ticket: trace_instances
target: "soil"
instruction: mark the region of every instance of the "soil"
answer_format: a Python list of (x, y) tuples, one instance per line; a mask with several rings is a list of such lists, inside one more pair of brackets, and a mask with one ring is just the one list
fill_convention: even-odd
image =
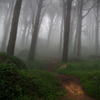
[(89, 96), (83, 91), (82, 86), (80, 83), (80, 81), (77, 77), (73, 76), (66, 75), (57, 73), (55, 72), (54, 68), (57, 64), (57, 59), (51, 59), (48, 64), (48, 66), (47, 70), (51, 72), (56, 73), (58, 76), (57, 77), (60, 82), (61, 82), (63, 87), (65, 91), (67, 91), (64, 96), (63, 96), (61, 100), (97, 100), (95, 99), (94, 99)]

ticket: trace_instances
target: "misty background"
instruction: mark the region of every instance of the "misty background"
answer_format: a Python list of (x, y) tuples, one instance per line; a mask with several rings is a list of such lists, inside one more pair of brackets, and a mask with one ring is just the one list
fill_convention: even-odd
[[(77, 56), (81, 57), (85, 56), (87, 57), (91, 55), (100, 55), (100, 28), (100, 4), (99, 0), (72, 0), (71, 9), (70, 25), (70, 29), (68, 47), (68, 54), (70, 57), (73, 56)], [(36, 48), (35, 53), (35, 59), (49, 59), (54, 56), (59, 57), (61, 60), (63, 52), (64, 34), (65, 31), (64, 24), (67, 19), (64, 14), (64, 7), (66, 5), (63, 3), (67, 1), (65, 0), (43, 0), (39, 21), (38, 32), (38, 36)], [(35, 22), (36, 22), (38, 8), (39, 0), (22, 0), (22, 3), (20, 13), (17, 30), (17, 35), (14, 52), (14, 55), (21, 57), (28, 57), (32, 39), (32, 35), (34, 31)], [(12, 21), (16, 0), (0, 0), (0, 47), (0, 51), (5, 52), (7, 51), (7, 48), (11, 30), (12, 25)], [(80, 10), (82, 10), (82, 17), (81, 19), (82, 23), (81, 25), (77, 24), (79, 23), (80, 16)], [(81, 36), (79, 37), (80, 31), (79, 33), (80, 26), (81, 28)], [(81, 40), (80, 48), (82, 49), (79, 49), (78, 45)], [(65, 9), (67, 9), (65, 13), (66, 15), (68, 10), (66, 7)], [(79, 55), (76, 53), (80, 52), (77, 50), (81, 51)], [(82, 1), (82, 6), (80, 2), (80, 1)], [(20, 54), (25, 53), (22, 55)], [(83, 7), (82, 8), (82, 9), (79, 8)], [(81, 39), (78, 38), (82, 37), (81, 38)]]

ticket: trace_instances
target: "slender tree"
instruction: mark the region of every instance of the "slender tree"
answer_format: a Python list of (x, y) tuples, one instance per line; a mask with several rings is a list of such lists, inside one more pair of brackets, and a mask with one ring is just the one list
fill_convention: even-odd
[[(67, 6), (67, 14), (65, 14), (66, 16), (65, 17), (66, 21), (65, 19), (64, 30), (64, 39), (63, 48), (63, 52), (62, 61), (64, 62), (68, 62), (68, 48), (69, 40), (70, 26), (70, 22), (71, 12), (71, 8), (72, 0), (67, 0), (66, 2), (64, 1), (66, 3), (65, 7), (66, 5), (65, 9)], [(66, 12), (65, 11), (65, 13), (66, 13)]]
[(59, 50), (60, 55), (62, 52), (62, 47), (63, 37), (62, 39), (63, 33), (63, 18), (62, 16), (61, 25), (60, 37)]
[(96, 15), (96, 25), (95, 30), (96, 28), (95, 33), (96, 31), (95, 40), (95, 54), (98, 55), (99, 55), (99, 10), (100, 6), (99, 8), (100, 4), (100, 1), (98, 0), (97, 8)]
[(85, 15), (83, 15), (83, 6), (90, 0), (88, 0), (84, 2), (82, 1), (84, 0), (79, 0), (79, 8), (78, 12), (79, 10), (78, 14), (79, 18), (78, 16), (78, 37), (77, 50), (77, 57), (81, 57), (81, 41), (82, 27), (82, 22), (83, 18), (84, 18), (88, 15), (91, 10), (97, 3), (96, 1), (91, 7), (90, 7)]
[(28, 58), (29, 61), (33, 61), (35, 56), (36, 45), (38, 36), (39, 22), (40, 17), (42, 8), (43, 0), (39, 0), (38, 5), (38, 9), (35, 23), (33, 35), (32, 33), (32, 39), (29, 53)]
[(78, 21), (78, 27), (77, 25), (78, 31), (78, 44), (77, 47), (78, 45), (77, 50), (77, 56), (80, 57), (81, 55), (81, 37), (82, 25), (82, 14), (83, 4), (83, 0), (80, 0), (79, 3), (79, 8)]
[(12, 54), (10, 55), (14, 55), (15, 44), (16, 40), (17, 30), (19, 17), (21, 7), (22, 1), (23, 0), (17, 0), (15, 6), (13, 16), (11, 29), (9, 41), (7, 49), (7, 53)]

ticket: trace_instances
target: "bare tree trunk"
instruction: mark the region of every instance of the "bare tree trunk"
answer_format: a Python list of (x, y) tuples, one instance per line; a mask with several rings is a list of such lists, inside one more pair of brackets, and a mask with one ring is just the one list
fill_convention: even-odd
[(38, 4), (38, 9), (35, 23), (33, 35), (32, 33), (32, 39), (29, 53), (28, 58), (29, 61), (33, 61), (35, 56), (36, 45), (38, 36), (39, 25), (39, 21), (42, 8), (43, 0), (40, 0)]
[(59, 51), (61, 54), (62, 52), (62, 41), (63, 43), (62, 39), (63, 29), (63, 18), (62, 16), (61, 27), (60, 38)]
[(14, 55), (14, 52), (16, 39), (17, 32), (18, 22), (20, 12), (22, 1), (23, 0), (17, 0), (15, 5), (13, 17), (12, 21), (12, 25), (10, 35), (9, 41), (7, 49), (7, 53), (12, 54), (10, 55)]
[(73, 53), (75, 56), (77, 54), (76, 51), (77, 53), (77, 48), (78, 38), (79, 26), (79, 19), (78, 21), (79, 17), (79, 0), (78, 3), (77, 11), (77, 15), (76, 24), (77, 22), (76, 31), (74, 44), (74, 48)]
[(97, 9), (96, 24), (96, 29), (95, 27), (96, 31), (95, 42), (95, 54), (98, 55), (99, 55), (99, 5), (100, 1), (98, 0)]
[(70, 26), (70, 22), (71, 12), (71, 8), (72, 0), (68, 0), (67, 3), (67, 14), (65, 18), (66, 18), (66, 20), (64, 28), (64, 39), (63, 48), (63, 52), (62, 61), (64, 62), (68, 62), (68, 48), (69, 40)]
[(79, 9), (80, 7), (79, 12), (79, 18), (78, 16), (79, 20), (78, 18), (79, 23), (78, 36), (78, 44), (77, 47), (78, 45), (77, 50), (77, 57), (80, 57), (81, 55), (81, 37), (82, 25), (82, 13), (83, 3), (82, 5), (83, 1), (84, 0), (80, 0), (80, 5)]

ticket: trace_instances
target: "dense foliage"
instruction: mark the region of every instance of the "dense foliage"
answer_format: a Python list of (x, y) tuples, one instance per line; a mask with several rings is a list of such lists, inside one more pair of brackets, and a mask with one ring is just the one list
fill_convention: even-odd
[(3, 63), (11, 64), (12, 63), (16, 65), (16, 67), (20, 69), (27, 68), (25, 64), (22, 60), (17, 57), (11, 55), (3, 52), (0, 52), (0, 64)]
[(0, 100), (12, 100), (14, 97), (21, 96), (25, 93), (24, 88), (25, 83), (26, 85), (26, 79), (24, 79), (23, 75), (18, 71), (20, 70), (18, 70), (16, 65), (12, 63), (11, 64), (3, 63), (1, 64), (0, 65)]
[[(27, 66), (28, 65), (27, 69), (19, 69), (18, 65), (19, 64), (15, 63), (22, 60), (18, 60), (16, 57), (3, 53), (1, 53), (2, 57), (0, 57), (0, 100), (60, 100), (60, 99), (63, 94), (63, 93), (60, 88), (59, 89), (60, 84), (56, 78), (56, 75), (46, 71), (40, 70), (45, 68), (46, 62), (41, 61), (31, 62), (26, 62)], [(23, 61), (22, 65), (24, 65), (26, 66)], [(12, 60), (12, 61), (9, 60), (13, 59)], [(19, 61), (14, 61), (17, 60)], [(36, 68), (37, 65), (37, 70)], [(4, 60), (5, 58), (5, 62)], [(42, 65), (42, 69), (41, 67)]]

